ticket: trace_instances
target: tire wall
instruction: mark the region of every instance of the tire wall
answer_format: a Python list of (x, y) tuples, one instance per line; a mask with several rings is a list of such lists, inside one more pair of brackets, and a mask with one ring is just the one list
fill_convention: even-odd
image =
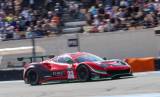
[(125, 61), (131, 66), (132, 70), (132, 72), (140, 72), (153, 71), (157, 70), (156, 66), (155, 61), (156, 58), (152, 57), (147, 57), (145, 58), (127, 58)]

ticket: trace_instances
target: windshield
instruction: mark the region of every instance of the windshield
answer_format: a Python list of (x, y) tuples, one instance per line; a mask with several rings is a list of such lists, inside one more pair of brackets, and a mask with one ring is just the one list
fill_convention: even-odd
[(79, 63), (82, 62), (87, 62), (85, 61), (91, 62), (95, 61), (93, 62), (98, 61), (105, 61), (103, 59), (95, 55), (89, 54), (84, 54), (86, 55), (82, 55), (75, 60)]

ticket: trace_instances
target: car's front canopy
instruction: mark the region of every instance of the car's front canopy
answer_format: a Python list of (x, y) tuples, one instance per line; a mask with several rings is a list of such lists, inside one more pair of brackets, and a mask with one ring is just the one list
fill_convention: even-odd
[(82, 55), (77, 58), (76, 57), (76, 62), (80, 63), (83, 62), (93, 62), (100, 61), (104, 61), (104, 59), (95, 55), (91, 54), (85, 54), (83, 55)]

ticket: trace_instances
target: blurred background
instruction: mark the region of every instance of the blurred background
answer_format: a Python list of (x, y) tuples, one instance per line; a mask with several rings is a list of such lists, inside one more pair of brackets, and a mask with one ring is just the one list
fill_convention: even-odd
[[(102, 57), (113, 58), (120, 58), (122, 59), (128, 57), (144, 57), (151, 56), (155, 57), (159, 56), (159, 50), (160, 46), (158, 43), (159, 37), (155, 35), (154, 31), (154, 27), (158, 27), (160, 22), (160, 0), (0, 0), (0, 68), (17, 67), (21, 67), (25, 62), (18, 62), (17, 59), (19, 57), (28, 57), (35, 56), (34, 53), (36, 53), (36, 56), (57, 55), (62, 53), (80, 51), (84, 51), (93, 53), (98, 55)], [(78, 39), (78, 45), (74, 47), (70, 47), (69, 42), (70, 39)], [(38, 58), (36, 61), (40, 61)], [(26, 61), (30, 63), (30, 60)]]

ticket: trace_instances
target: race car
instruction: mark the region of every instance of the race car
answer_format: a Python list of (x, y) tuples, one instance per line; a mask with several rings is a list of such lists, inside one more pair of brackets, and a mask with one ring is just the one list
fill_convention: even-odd
[(41, 84), (45, 82), (57, 80), (74, 80), (85, 81), (89, 81), (95, 78), (109, 78), (107, 77), (114, 78), (118, 78), (124, 76), (132, 76), (132, 74), (131, 67), (126, 63), (121, 60), (115, 59), (110, 60), (106, 60), (100, 57), (90, 53), (84, 52), (77, 52), (73, 53), (67, 53), (57, 56), (56, 56), (53, 58), (45, 60), (41, 62), (36, 62), (24, 65), (24, 69), (23, 78), (26, 84), (36, 85)]

